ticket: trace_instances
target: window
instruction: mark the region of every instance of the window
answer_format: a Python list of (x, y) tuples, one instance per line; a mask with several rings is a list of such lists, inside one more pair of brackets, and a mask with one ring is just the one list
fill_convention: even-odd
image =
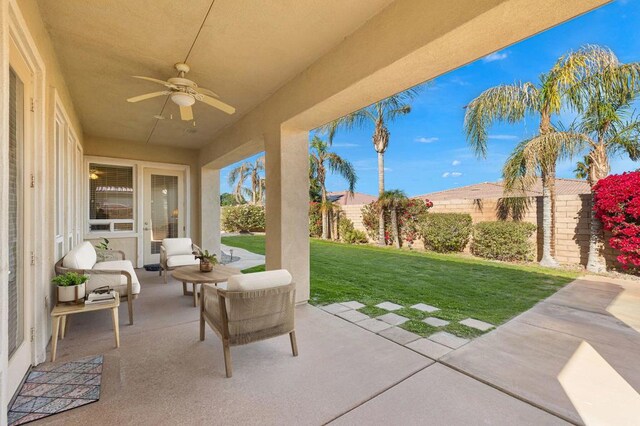
[(133, 167), (90, 163), (89, 168), (89, 232), (129, 232), (134, 231), (134, 186)]
[(55, 256), (57, 260), (64, 255), (65, 250), (64, 243), (64, 188), (64, 173), (65, 169), (64, 158), (64, 144), (66, 123), (62, 114), (57, 110), (54, 123), (55, 129), (55, 219)]

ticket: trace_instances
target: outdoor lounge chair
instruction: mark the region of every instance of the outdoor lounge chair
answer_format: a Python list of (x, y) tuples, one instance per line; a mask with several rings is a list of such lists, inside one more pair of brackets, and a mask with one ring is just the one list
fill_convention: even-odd
[[(133, 325), (133, 301), (140, 292), (140, 284), (131, 261), (125, 259), (124, 252), (117, 250), (97, 250), (90, 242), (86, 241), (75, 247), (54, 265), (57, 276), (71, 271), (89, 276), (86, 286), (87, 292), (92, 291), (99, 287), (108, 286), (119, 293), (121, 300), (126, 300), (128, 305), (129, 323)], [(106, 260), (113, 257), (120, 258), (115, 260)], [(101, 261), (97, 262), (99, 252)]]
[(164, 274), (164, 282), (167, 283), (167, 272), (181, 266), (196, 265), (200, 263), (193, 255), (201, 250), (197, 245), (193, 244), (191, 238), (166, 238), (162, 240), (160, 256), (160, 265), (161, 267), (160, 274)]
[(282, 335), (289, 334), (293, 357), (298, 355), (294, 324), (295, 304), (295, 285), (289, 272), (285, 270), (275, 270), (264, 272), (231, 276), (228, 281), (226, 290), (207, 284), (202, 285), (202, 293), (200, 323), (200, 341), (205, 339), (205, 322), (209, 325), (222, 341), (223, 346), (226, 376), (232, 378), (232, 365), (230, 351), (230, 346), (241, 345)]

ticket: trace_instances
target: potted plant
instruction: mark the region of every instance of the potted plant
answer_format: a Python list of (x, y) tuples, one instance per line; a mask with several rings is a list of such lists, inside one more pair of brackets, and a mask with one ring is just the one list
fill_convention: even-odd
[(86, 284), (85, 284), (89, 277), (85, 275), (83, 275), (73, 272), (67, 272), (67, 273), (54, 277), (52, 282), (57, 285), (57, 297), (58, 303), (74, 302), (78, 303), (85, 297), (86, 291)]
[(195, 258), (200, 260), (200, 272), (211, 272), (213, 268), (218, 262), (216, 255), (208, 252), (208, 250), (201, 251), (201, 249), (195, 257)]
[(95, 246), (96, 250), (96, 253), (98, 261), (105, 261), (109, 260), (109, 256), (107, 252), (110, 250), (109, 244), (110, 242), (108, 239), (103, 237), (102, 239), (103, 241), (99, 243)]

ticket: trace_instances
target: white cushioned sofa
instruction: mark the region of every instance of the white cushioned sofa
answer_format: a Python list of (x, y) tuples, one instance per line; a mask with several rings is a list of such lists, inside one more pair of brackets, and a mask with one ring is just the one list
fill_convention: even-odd
[(160, 257), (161, 275), (164, 271), (164, 282), (167, 283), (167, 272), (181, 266), (195, 265), (199, 264), (199, 260), (196, 259), (194, 253), (200, 252), (200, 248), (197, 245), (193, 244), (191, 238), (164, 238), (162, 242)]
[[(112, 289), (119, 292), (121, 300), (126, 300), (128, 304), (129, 322), (133, 325), (133, 306), (132, 301), (139, 295), (141, 287), (131, 261), (125, 259), (124, 252), (115, 250), (96, 250), (90, 242), (86, 241), (75, 247), (56, 263), (55, 270), (58, 275), (68, 272), (74, 272), (90, 276), (87, 282), (87, 293), (99, 287), (108, 286)], [(98, 252), (102, 261), (98, 262)], [(105, 260), (110, 258), (118, 258), (115, 260)]]

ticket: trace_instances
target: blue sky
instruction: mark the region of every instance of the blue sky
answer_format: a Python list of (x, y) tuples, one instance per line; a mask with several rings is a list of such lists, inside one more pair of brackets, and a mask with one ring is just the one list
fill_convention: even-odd
[[(488, 155), (484, 160), (477, 159), (468, 147), (463, 131), (464, 106), (483, 91), (492, 86), (520, 81), (538, 82), (538, 76), (550, 69), (559, 56), (586, 44), (598, 44), (610, 47), (622, 62), (640, 61), (640, 0), (618, 0), (610, 4), (455, 70), (434, 79), (412, 103), (412, 113), (388, 125), (391, 134), (389, 147), (385, 155), (385, 185), (387, 189), (401, 189), (411, 196), (480, 182), (500, 180), (502, 164), (518, 142), (533, 135), (538, 127), (534, 116), (517, 125), (496, 125), (491, 128)], [(372, 127), (364, 130), (342, 131), (336, 135), (332, 149), (354, 164), (359, 178), (356, 191), (372, 194), (377, 194), (377, 159), (371, 141)], [(625, 158), (612, 158), (612, 173), (637, 169), (640, 164)], [(558, 176), (572, 178), (576, 161), (566, 161), (558, 164)], [(340, 177), (328, 176), (327, 183), (328, 190), (343, 190), (347, 186)], [(222, 192), (230, 191), (226, 181), (231, 166), (222, 170)], [(555, 117), (554, 122), (561, 121), (568, 125), (573, 120), (568, 112), (564, 117)]]

